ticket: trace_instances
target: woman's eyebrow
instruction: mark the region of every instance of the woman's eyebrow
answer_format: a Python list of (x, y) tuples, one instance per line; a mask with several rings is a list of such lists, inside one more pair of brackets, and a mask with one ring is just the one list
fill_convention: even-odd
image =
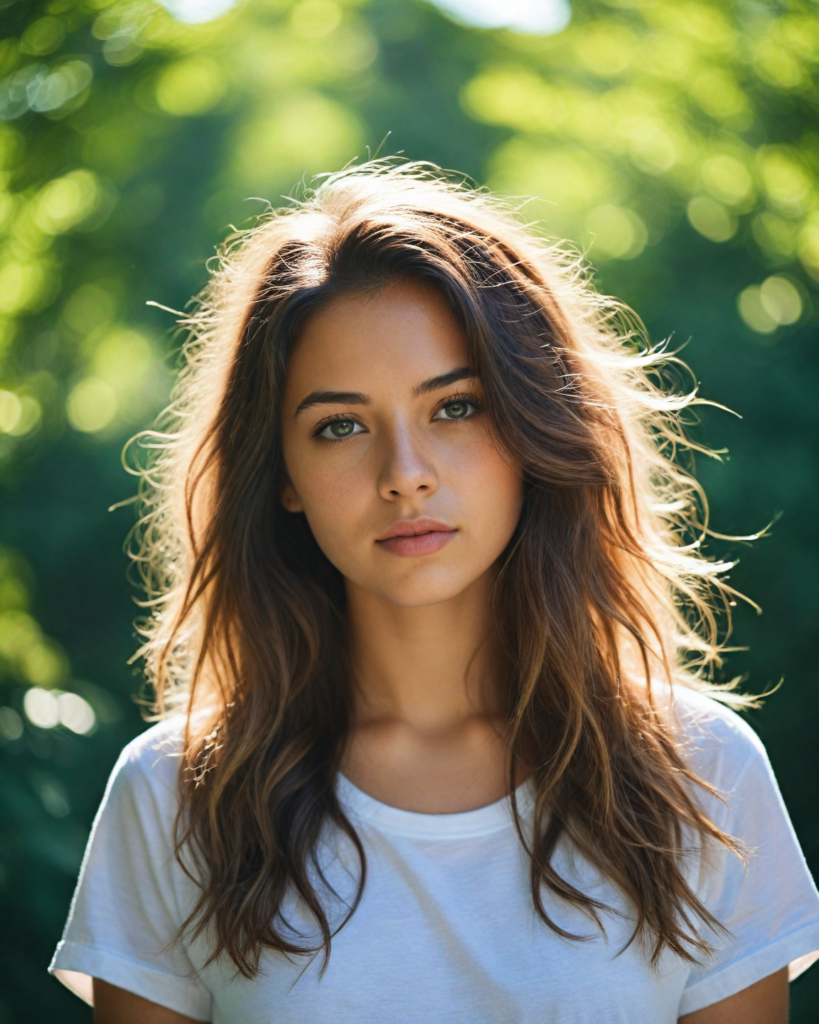
[(476, 378), (479, 376), (476, 370), (468, 366), (463, 366), (448, 372), (429, 379), (415, 386), (412, 393), (414, 397), (449, 386), (458, 381), (471, 378)]
[[(294, 418), (307, 409), (316, 405), (332, 404), (353, 405), (368, 405), (373, 403), (370, 396), (357, 392), (330, 391), (318, 390), (307, 395), (299, 404), (294, 414)], [(412, 396), (416, 397), (448, 386), (460, 380), (478, 377), (477, 371), (470, 367), (463, 366), (426, 380), (415, 386), (412, 391)]]
[(338, 404), (351, 405), (372, 404), (371, 398), (363, 393), (335, 391), (314, 391), (307, 395), (298, 406), (294, 414), (294, 418), (310, 407), (321, 404)]

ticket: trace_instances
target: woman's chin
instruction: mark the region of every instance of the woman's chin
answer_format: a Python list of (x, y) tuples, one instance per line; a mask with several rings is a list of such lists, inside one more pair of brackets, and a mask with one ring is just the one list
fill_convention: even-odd
[(477, 580), (471, 577), (465, 578), (460, 574), (453, 574), (419, 567), (410, 573), (402, 573), (400, 579), (388, 579), (382, 574), (374, 579), (354, 583), (354, 589), (362, 590), (382, 600), (400, 607), (417, 608), (440, 605), (458, 598), (471, 588)]

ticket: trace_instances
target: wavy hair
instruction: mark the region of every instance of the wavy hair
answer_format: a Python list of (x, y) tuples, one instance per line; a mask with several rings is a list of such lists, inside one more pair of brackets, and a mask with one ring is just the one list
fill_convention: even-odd
[[(718, 624), (737, 595), (723, 579), (730, 564), (705, 558), (701, 544), (709, 532), (706, 496), (678, 456), (695, 447), (684, 432), (683, 411), (701, 402), (683, 364), (663, 346), (651, 347), (635, 314), (593, 290), (585, 264), (565, 246), (547, 244), (506, 205), (427, 164), (373, 161), (318, 180), (318, 187), (228, 239), (193, 310), (178, 320), (187, 337), (173, 401), (154, 431), (139, 436), (137, 443), (150, 452), (140, 483), (142, 514), (131, 550), (148, 594), (142, 655), (159, 714), (187, 713), (176, 829), (177, 856), (202, 887), (195, 910), (183, 927), (213, 935), (213, 958), (225, 955), (249, 978), (258, 972), (263, 951), (329, 954), (333, 929), (321, 894), (317, 851), (328, 823), (348, 836), (360, 861), (357, 894), (342, 923), (354, 912), (366, 881), (365, 851), (333, 788), (351, 721), (343, 578), (318, 547), (303, 516), (284, 512), (277, 499), (283, 471), (279, 417), (289, 358), (308, 318), (333, 296), (411, 278), (439, 289), (463, 329), (497, 441), (522, 469), (526, 494), (519, 524), (501, 560), (491, 603), (510, 666), (507, 745), (510, 790), (520, 840), (528, 850), (533, 904), (544, 924), (571, 939), (547, 914), (546, 889), (591, 915), (599, 926), (606, 907), (562, 878), (552, 863), (559, 840), (567, 839), (621, 889), (635, 910), (635, 936), (648, 941), (652, 964), (666, 949), (690, 962), (710, 952), (702, 927), (721, 928), (685, 881), (685, 833), (741, 853), (740, 845), (703, 813), (696, 787), (715, 792), (691, 772), (653, 693), (657, 681), (706, 689), (741, 704), (732, 684), (715, 689), (712, 680), (726, 648)], [(315, 943), (295, 937), (282, 909), (288, 893), (295, 895), (318, 926)], [(523, 829), (514, 800), (514, 778), (530, 773), (536, 792), (533, 829)]]

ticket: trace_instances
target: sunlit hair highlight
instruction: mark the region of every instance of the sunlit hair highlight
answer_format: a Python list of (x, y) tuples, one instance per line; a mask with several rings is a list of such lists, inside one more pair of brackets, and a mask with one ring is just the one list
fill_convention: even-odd
[[(709, 560), (701, 550), (709, 527), (705, 495), (678, 456), (697, 447), (685, 436), (683, 413), (702, 402), (685, 366), (663, 346), (650, 347), (638, 319), (619, 303), (595, 293), (583, 262), (565, 246), (548, 244), (500, 201), (427, 165), (374, 161), (325, 178), (302, 198), (230, 237), (193, 312), (178, 321), (188, 335), (173, 400), (156, 429), (134, 440), (149, 456), (141, 472), (142, 514), (131, 549), (148, 595), (142, 655), (159, 714), (187, 713), (177, 829), (178, 857), (201, 884), (201, 898), (186, 925), (214, 936), (213, 956), (228, 956), (245, 976), (256, 974), (263, 951), (330, 953), (332, 935), (316, 852), (328, 824), (346, 833), (360, 864), (358, 899), (367, 880), (364, 848), (336, 796), (334, 784), (351, 721), (343, 579), (319, 549), (302, 515), (286, 514), (277, 499), (283, 471), (279, 420), (288, 359), (308, 318), (335, 295), (404, 280), (422, 281), (440, 290), (464, 331), (496, 438), (524, 473), (525, 499), (519, 526), (502, 558), (492, 605), (510, 669), (508, 753), (510, 794), (520, 773), (531, 774), (536, 794), (533, 829), (516, 822), (530, 859), (532, 898), (542, 921), (563, 935), (543, 899), (548, 891), (584, 910), (601, 927), (605, 907), (569, 883), (553, 866), (557, 846), (568, 839), (624, 892), (635, 911), (636, 931), (654, 963), (666, 949), (688, 961), (708, 955), (705, 927), (720, 928), (686, 881), (682, 861), (691, 838), (742, 851), (702, 810), (696, 793), (711, 790), (689, 770), (666, 715), (654, 700), (657, 683), (705, 689), (742, 704), (733, 687), (712, 686), (728, 637), (718, 631), (737, 595), (723, 578), (731, 563)], [(320, 941), (299, 941), (283, 917), (287, 894), (295, 894), (316, 924)]]

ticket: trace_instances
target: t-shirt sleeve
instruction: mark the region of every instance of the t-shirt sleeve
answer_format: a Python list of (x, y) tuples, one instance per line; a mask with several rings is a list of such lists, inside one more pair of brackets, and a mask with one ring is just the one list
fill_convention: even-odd
[(89, 840), (65, 930), (48, 970), (75, 992), (91, 1003), (91, 978), (101, 979), (199, 1021), (211, 1021), (211, 995), (199, 979), (182, 941), (174, 941), (189, 911), (184, 909), (186, 882), (192, 886), (174, 857), (172, 842), (176, 806), (176, 775), (178, 762), (169, 747), (166, 724), (149, 730), (125, 748), (113, 770)]
[(746, 864), (723, 847), (711, 853), (700, 896), (708, 910), (728, 929), (729, 935), (709, 934), (708, 939), (717, 947), (715, 956), (692, 970), (680, 1004), (681, 1016), (721, 1001), (790, 964), (791, 980), (819, 958), (819, 896), (799, 845), (765, 749), (755, 733), (735, 714), (724, 709), (719, 712), (720, 727), (711, 733), (711, 770), (700, 774), (716, 784), (725, 802), (709, 801), (708, 810), (716, 823), (747, 846)]

